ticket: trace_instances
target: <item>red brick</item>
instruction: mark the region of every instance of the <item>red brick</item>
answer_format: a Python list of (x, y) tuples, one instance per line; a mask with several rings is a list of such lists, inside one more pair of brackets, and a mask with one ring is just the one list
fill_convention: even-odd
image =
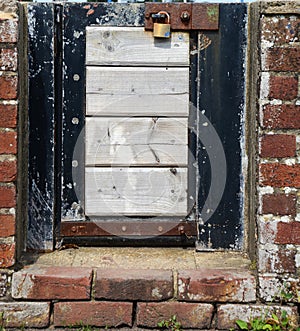
[(110, 302), (106, 301), (98, 302), (60, 302), (54, 304), (54, 326), (62, 326), (66, 327), (78, 325), (85, 325), (101, 327), (116, 327), (125, 325), (130, 326), (132, 325), (133, 304), (128, 302)]
[(87, 268), (65, 267), (55, 267), (38, 266), (25, 269), (13, 274), (12, 291), (13, 297), (18, 299), (22, 298), (27, 299), (45, 300), (56, 299), (70, 300), (88, 299), (90, 298), (92, 274), (92, 269)]
[(169, 320), (172, 316), (176, 315), (176, 320), (181, 323), (182, 327), (185, 328), (209, 329), (210, 327), (213, 311), (213, 306), (209, 304), (201, 303), (190, 303), (176, 302), (172, 302), (152, 303), (138, 303), (137, 310), (137, 326), (147, 327), (152, 328), (157, 328), (157, 323), (165, 320)]
[(296, 137), (293, 135), (276, 134), (272, 135), (264, 135), (261, 139), (261, 150), (260, 155), (265, 158), (268, 157), (291, 157), (295, 156), (296, 152)]
[(267, 41), (275, 44), (276, 45), (281, 45), (293, 42), (297, 40), (298, 36), (298, 26), (300, 23), (300, 21), (297, 17), (296, 19), (292, 18), (280, 18), (268, 17), (264, 16), (262, 20), (261, 32), (263, 41)]
[(8, 208), (15, 207), (16, 205), (16, 196), (15, 187), (13, 186), (0, 186), (0, 208)]
[(0, 66), (1, 70), (12, 71), (16, 71), (17, 69), (17, 50), (16, 48), (12, 49), (6, 49), (2, 48), (4, 49), (0, 49)]
[(189, 301), (220, 302), (248, 302), (255, 301), (255, 290), (256, 286), (255, 277), (248, 272), (228, 271), (213, 269), (200, 269), (196, 270), (189, 270), (179, 271), (178, 278), (178, 300)]
[(0, 131), (0, 154), (16, 154), (17, 150), (17, 136), (16, 132), (8, 131)]
[(0, 127), (7, 128), (14, 128), (16, 127), (17, 119), (17, 105), (8, 105), (0, 104)]
[(50, 312), (50, 304), (46, 302), (0, 302), (0, 310), (3, 315), (4, 327), (21, 329), (30, 327), (33, 328), (40, 328), (49, 326)]
[(297, 98), (298, 92), (298, 79), (295, 77), (285, 77), (271, 76), (270, 79), (269, 94), (269, 98), (274, 99), (280, 99), (285, 101), (289, 101), (294, 99)]
[(300, 164), (290, 165), (281, 164), (277, 163), (270, 164), (260, 164), (260, 181), (261, 185), (276, 187), (296, 187), (296, 188), (300, 187)]
[(267, 128), (274, 129), (300, 129), (300, 106), (294, 105), (266, 105), (263, 110), (263, 126)]
[(268, 49), (266, 53), (266, 68), (262, 68), (272, 71), (280, 72), (284, 72), (291, 71), (296, 72), (300, 71), (300, 48), (294, 47), (284, 48), (278, 47), (274, 47)]
[(230, 304), (226, 304), (218, 307), (217, 312), (217, 325), (216, 329), (221, 330), (229, 330), (232, 328), (237, 329), (236, 320), (241, 319), (241, 320), (250, 321), (251, 319), (263, 316), (265, 314), (269, 317), (272, 313), (277, 312), (286, 311), (291, 320), (297, 321), (297, 307), (281, 306), (259, 305), (242, 305)]
[(0, 237), (6, 237), (13, 236), (15, 233), (15, 216), (13, 215), (0, 215)]
[(16, 178), (17, 168), (16, 161), (2, 161), (4, 162), (0, 162), (0, 182), (10, 182), (15, 180)]
[(172, 271), (168, 270), (120, 269), (98, 269), (97, 274), (94, 291), (96, 298), (115, 300), (130, 300), (153, 301), (163, 300), (171, 298), (173, 295), (173, 286)]
[(279, 222), (277, 226), (277, 231), (275, 241), (275, 243), (280, 244), (289, 244), (300, 245), (300, 222), (293, 222), (287, 223), (283, 222)]
[(6, 100), (16, 99), (17, 97), (18, 80), (17, 76), (7, 75), (3, 75), (1, 76), (0, 77), (0, 98)]
[(284, 249), (278, 249), (279, 250), (267, 249), (260, 249), (259, 252), (258, 265), (258, 269), (260, 272), (273, 273), (278, 273), (276, 274), (285, 273), (293, 273), (296, 271), (295, 262), (295, 256), (296, 252), (294, 250)]
[(5, 20), (0, 20), (0, 42), (6, 42), (13, 43), (17, 42), (18, 38), (18, 20), (16, 19), (7, 19)]
[(285, 215), (291, 215), (295, 216), (296, 212), (296, 203), (297, 199), (296, 195), (292, 194), (267, 194), (262, 197), (262, 213), (264, 214)]
[(4, 268), (13, 266), (15, 262), (15, 244), (2, 244), (4, 243), (0, 244), (0, 268)]

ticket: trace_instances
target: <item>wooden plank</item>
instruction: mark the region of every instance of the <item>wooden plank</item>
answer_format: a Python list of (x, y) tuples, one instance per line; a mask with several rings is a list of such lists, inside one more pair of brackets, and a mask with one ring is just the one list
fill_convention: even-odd
[(166, 145), (162, 144), (146, 145), (101, 145), (93, 144), (95, 145), (90, 145), (86, 152), (86, 165), (89, 166), (148, 166), (187, 166), (187, 158), (188, 150), (186, 145)]
[(86, 28), (86, 39), (87, 43), (86, 52), (86, 65), (104, 65), (133, 66), (137, 65), (150, 66), (189, 66), (189, 34), (182, 32), (172, 32), (170, 39), (160, 39), (154, 38), (152, 32), (146, 31), (141, 27), (105, 27), (94, 26)]
[(115, 168), (86, 168), (85, 175), (86, 182), (85, 197), (86, 205), (85, 207), (86, 215), (103, 216), (121, 215), (134, 216), (140, 215), (149, 216), (185, 216), (187, 212), (187, 168)]
[[(28, 42), (27, 54), (20, 56), (22, 70), (28, 70), (28, 92), (22, 84), (23, 93), (28, 93), (28, 118), (22, 114), (24, 120), (28, 123), (28, 127), (20, 126), (20, 136), (24, 139), (25, 133), (28, 129), (28, 156), (24, 150), (24, 160), (28, 160), (28, 198), (26, 202), (26, 189), (20, 199), (21, 204), (28, 203), (28, 212), (27, 233), (24, 222), (21, 226), (26, 234), (26, 249), (37, 251), (50, 251), (54, 248), (53, 244), (54, 240), (55, 201), (57, 192), (55, 188), (56, 167), (55, 160), (56, 122), (55, 83), (54, 85), (56, 70), (55, 64), (54, 33), (54, 22), (56, 18), (54, 4), (28, 3), (28, 17), (21, 17), (27, 25), (28, 33), (28, 38), (23, 36)], [(23, 97), (20, 106), (24, 108)], [(28, 54), (30, 54), (27, 65), (26, 63)], [(26, 8), (20, 7), (25, 10), (24, 15), (26, 15)]]
[(112, 118), (106, 117), (102, 118), (96, 117), (86, 117), (86, 127), (87, 145), (95, 141), (99, 144), (104, 145), (112, 145), (151, 144), (183, 145), (187, 145), (187, 133), (188, 127), (187, 118), (183, 118), (135, 117), (118, 117)]
[(123, 116), (121, 115), (130, 116), (168, 116), (177, 117), (175, 116), (183, 117), (188, 115), (189, 109), (189, 95), (133, 95), (125, 97), (121, 95), (113, 96), (106, 96), (91, 94), (86, 95), (86, 114), (96, 116)]
[(122, 95), (126, 96), (137, 95), (172, 95), (189, 94), (189, 68), (176, 68), (154, 67), (150, 68), (146, 67), (94, 67), (88, 66), (86, 69), (86, 93), (90, 93), (102, 95)]
[(187, 116), (189, 108), (189, 68), (147, 68), (137, 67), (133, 68), (117, 67), (87, 67), (86, 72), (86, 91), (87, 95), (86, 110), (86, 115), (98, 115), (117, 116), (121, 114), (131, 115), (148, 116), (156, 115), (175, 116)]
[(161, 166), (165, 165), (180, 166), (187, 166), (187, 156), (188, 152), (187, 145), (187, 118), (103, 118), (86, 118), (86, 165), (92, 166), (115, 165), (134, 165)]

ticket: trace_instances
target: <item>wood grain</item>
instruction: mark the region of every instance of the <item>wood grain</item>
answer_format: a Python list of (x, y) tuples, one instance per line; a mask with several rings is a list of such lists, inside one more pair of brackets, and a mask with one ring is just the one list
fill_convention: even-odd
[(189, 98), (189, 68), (155, 68), (137, 67), (133, 68), (117, 67), (86, 67), (86, 95), (87, 99), (86, 106), (86, 115), (95, 115), (120, 116), (120, 114), (146, 116), (159, 114), (169, 116), (187, 116), (188, 112)]
[(86, 114), (96, 116), (162, 116), (181, 117), (188, 116), (189, 110), (189, 95), (135, 95), (125, 96), (123, 95), (107, 96), (92, 94), (88, 94), (86, 97)]
[(86, 168), (85, 178), (86, 182), (85, 199), (86, 203), (85, 210), (87, 215), (102, 216), (120, 215), (135, 216), (139, 215), (152, 216), (174, 216), (185, 215), (187, 211), (187, 168)]
[(115, 165), (119, 166), (126, 165), (144, 165), (163, 166), (167, 165), (178, 166), (187, 166), (187, 156), (188, 152), (187, 145), (187, 118), (106, 118), (92, 117), (86, 119), (86, 165), (91, 166)]
[(172, 32), (170, 39), (161, 39), (153, 38), (152, 32), (146, 31), (141, 27), (104, 27), (95, 26), (86, 28), (86, 39), (87, 43), (86, 52), (86, 65), (103, 65), (134, 66), (138, 65), (147, 66), (189, 66), (189, 34), (182, 32)]

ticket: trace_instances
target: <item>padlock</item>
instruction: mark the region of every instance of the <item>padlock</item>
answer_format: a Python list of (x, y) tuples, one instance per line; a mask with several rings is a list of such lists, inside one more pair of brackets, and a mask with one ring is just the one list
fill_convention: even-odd
[(161, 11), (157, 14), (159, 15), (164, 14), (167, 16), (167, 23), (159, 23), (155, 22), (153, 25), (153, 36), (157, 38), (170, 38), (171, 36), (171, 31), (170, 16), (167, 12), (163, 11)]

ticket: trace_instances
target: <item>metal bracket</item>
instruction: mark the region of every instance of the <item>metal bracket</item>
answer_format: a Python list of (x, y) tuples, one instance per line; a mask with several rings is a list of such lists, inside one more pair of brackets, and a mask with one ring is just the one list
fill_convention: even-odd
[(153, 30), (153, 24), (155, 20), (155, 16), (158, 12), (163, 11), (167, 11), (171, 18), (171, 30), (218, 30), (219, 26), (219, 4), (195, 3), (154, 3), (146, 2), (145, 5), (145, 30)]

